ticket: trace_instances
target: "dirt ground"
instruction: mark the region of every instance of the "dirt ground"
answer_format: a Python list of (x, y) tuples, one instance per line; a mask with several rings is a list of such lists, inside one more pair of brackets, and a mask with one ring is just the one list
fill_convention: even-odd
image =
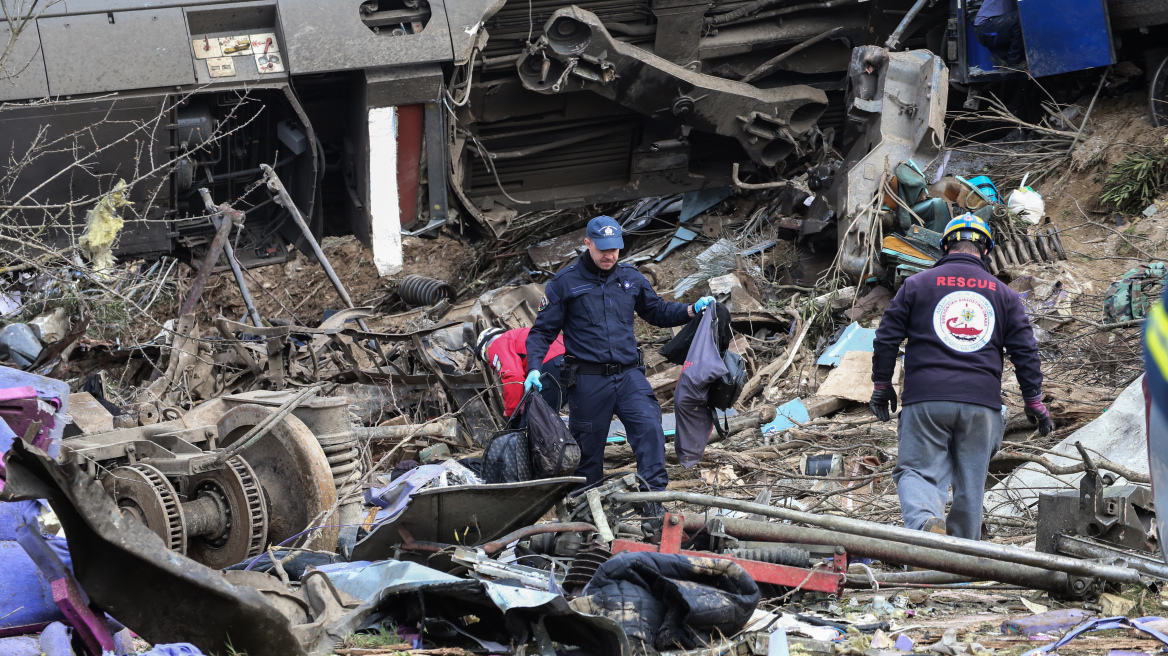
[[(401, 274), (385, 278), (379, 277), (370, 252), (353, 237), (329, 237), (323, 241), (322, 248), (356, 306), (376, 306), (390, 301), (392, 287), (400, 278), (412, 273), (445, 280), (460, 288), (463, 282), (463, 270), (469, 263), (469, 252), (465, 243), (444, 234), (435, 239), (403, 238), (404, 266)], [(341, 309), (345, 306), (325, 273), (312, 257), (294, 250), (286, 263), (253, 269), (245, 274), (258, 310), (266, 318), (291, 320), (301, 325), (314, 326), (321, 322), (325, 311)], [(213, 275), (200, 302), (199, 321), (205, 325), (220, 314), (232, 319), (240, 319), (246, 311), (242, 296), (230, 271)]]

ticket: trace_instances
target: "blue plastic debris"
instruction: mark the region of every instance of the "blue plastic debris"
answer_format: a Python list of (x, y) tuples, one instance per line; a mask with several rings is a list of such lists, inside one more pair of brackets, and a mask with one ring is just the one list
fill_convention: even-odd
[(27, 636), (18, 636), (0, 639), (0, 656), (38, 656), (42, 653), (39, 642), (35, 637)]
[(863, 351), (872, 352), (876, 329), (861, 328), (859, 324), (854, 322), (847, 327), (838, 341), (827, 348), (816, 362), (820, 366), (838, 366), (844, 354), (851, 351)]
[(202, 652), (192, 644), (186, 643), (173, 643), (175, 644), (156, 645), (149, 651), (142, 654), (139, 656), (204, 656)]
[(1083, 633), (1112, 629), (1133, 628), (1150, 635), (1168, 647), (1168, 636), (1152, 628), (1143, 626), (1143, 623), (1163, 619), (1158, 617), (1147, 617), (1135, 619), (1131, 619), (1121, 616), (1116, 617), (1092, 619), (1081, 624), (1070, 631), (1057, 641), (1041, 647), (1026, 652), (1021, 656), (1036, 656), (1057, 650), (1069, 643)]
[(699, 190), (685, 193), (682, 198), (682, 206), (678, 222), (685, 223), (733, 194), (733, 187), (726, 186), (716, 188)]
[(775, 419), (763, 427), (762, 431), (764, 435), (775, 434), (795, 427), (795, 422), (802, 423), (810, 421), (809, 413), (802, 400), (797, 398), (777, 408)]
[(71, 644), (71, 633), (69, 627), (60, 622), (54, 622), (44, 629), (39, 638), (40, 651), (47, 656), (76, 656)]
[(768, 656), (789, 656), (789, 646), (788, 637), (784, 628), (780, 627), (773, 630), (769, 636), (768, 651)]

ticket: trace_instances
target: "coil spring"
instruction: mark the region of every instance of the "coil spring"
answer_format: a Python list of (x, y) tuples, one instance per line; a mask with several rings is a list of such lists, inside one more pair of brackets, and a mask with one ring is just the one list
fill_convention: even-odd
[(402, 279), (398, 287), (399, 297), (408, 304), (414, 306), (433, 305), (445, 300), (454, 301), (456, 296), (455, 289), (447, 282), (414, 274), (409, 274)]
[(360, 485), (362, 474), (359, 441), (354, 427), (361, 425), (355, 419), (353, 406), (349, 406), (346, 410), (349, 422), (349, 430), (337, 433), (316, 436), (329, 464), (339, 499)]
[(613, 554), (601, 545), (591, 544), (580, 549), (570, 566), (563, 583), (564, 591), (573, 596), (577, 596), (590, 581), (603, 563), (612, 558)]
[(772, 546), (761, 548), (737, 549), (731, 551), (730, 555), (743, 559), (803, 568), (810, 567), (810, 555), (808, 551), (790, 547)]
[(998, 245), (990, 255), (991, 273), (995, 274), (1002, 269), (1031, 263), (1054, 262), (1060, 259), (1065, 260), (1067, 256), (1057, 227), (1051, 226), (1038, 230), (1035, 235), (1017, 236), (1013, 239), (1001, 238)]

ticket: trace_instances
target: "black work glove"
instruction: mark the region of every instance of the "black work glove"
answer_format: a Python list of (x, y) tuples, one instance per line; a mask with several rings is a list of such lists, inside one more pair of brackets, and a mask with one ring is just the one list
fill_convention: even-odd
[(879, 382), (874, 384), (874, 390), (870, 400), (869, 406), (875, 416), (882, 421), (888, 421), (891, 416), (889, 408), (890, 403), (892, 413), (897, 410), (897, 396), (891, 382)]
[(1041, 393), (1034, 397), (1025, 399), (1025, 406), (1024, 411), (1028, 419), (1032, 425), (1037, 425), (1040, 436), (1046, 437), (1051, 432), (1053, 425), (1049, 412), (1042, 402), (1042, 396)]

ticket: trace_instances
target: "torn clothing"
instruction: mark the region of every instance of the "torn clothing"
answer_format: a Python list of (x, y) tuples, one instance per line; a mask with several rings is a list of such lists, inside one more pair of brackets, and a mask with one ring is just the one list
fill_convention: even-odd
[[(488, 365), (496, 372), (502, 385), (502, 394), (505, 408), (504, 415), (508, 417), (512, 415), (524, 393), (524, 379), (528, 372), (526, 342), (530, 329), (525, 327), (507, 331), (495, 338), (487, 348)], [(562, 337), (557, 336), (548, 349), (542, 361), (541, 371), (555, 379), (559, 378), (559, 362), (554, 361), (565, 353)], [(555, 385), (545, 386), (542, 393), (549, 406), (558, 409), (557, 400), (561, 394)]]
[(527, 339), (528, 371), (539, 369), (534, 363), (542, 362), (550, 345), (562, 330), (566, 353), (585, 363), (628, 365), (638, 365), (638, 348), (634, 330), (634, 312), (652, 325), (662, 327), (679, 326), (689, 322), (688, 304), (664, 301), (654, 290), (646, 278), (630, 264), (619, 264), (604, 278), (590, 271), (578, 260), (556, 274), (546, 287), (544, 301)]
[(700, 314), (700, 322), (693, 338), (677, 382), (674, 398), (674, 409), (676, 426), (675, 447), (680, 463), (688, 469), (700, 462), (710, 438), (714, 419), (710, 409), (709, 392), (711, 385), (729, 371), (715, 342), (713, 319), (715, 312), (711, 310)]
[(603, 479), (604, 450), (614, 412), (626, 428), (627, 439), (635, 454), (639, 475), (645, 480), (651, 491), (663, 491), (669, 482), (665, 466), (665, 438), (661, 423), (661, 407), (641, 368), (634, 368), (613, 376), (582, 374), (576, 375), (574, 386), (566, 380), (569, 408), (569, 430), (581, 449), (581, 459), (575, 475), (585, 477), (588, 486)]
[[(945, 518), (948, 535), (980, 541), (985, 483), (990, 459), (1000, 449), (1004, 434), (1004, 420), (1001, 408), (991, 409), (978, 404), (943, 401), (927, 401), (904, 406), (898, 419), (898, 459), (893, 474), (906, 528), (918, 530), (932, 517)], [(949, 514), (944, 514), (951, 484), (953, 489), (953, 499)]]
[(1023, 396), (1030, 399), (1041, 393), (1042, 377), (1038, 349), (1028, 317), (1017, 293), (988, 273), (981, 259), (971, 254), (955, 253), (940, 259), (935, 267), (907, 279), (888, 307), (875, 334), (872, 382), (890, 382), (892, 378), (899, 345), (907, 338), (904, 362), (905, 380), (901, 402), (905, 406), (926, 401), (946, 401), (973, 403), (997, 410), (1001, 407), (1001, 381), (1004, 349), (1012, 360)]
[(691, 557), (686, 555), (641, 552), (619, 554), (603, 564), (583, 591), (583, 596), (571, 602), (571, 607), (578, 611), (615, 620), (625, 631), (635, 654), (652, 653), (656, 650), (693, 649), (711, 644), (718, 637), (735, 635), (743, 628), (757, 607), (760, 597), (759, 587), (741, 566), (729, 560)]

